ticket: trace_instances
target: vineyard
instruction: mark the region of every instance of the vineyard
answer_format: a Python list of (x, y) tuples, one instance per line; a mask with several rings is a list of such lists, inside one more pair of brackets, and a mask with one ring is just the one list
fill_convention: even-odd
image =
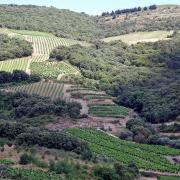
[(29, 94), (35, 94), (45, 97), (49, 97), (53, 100), (59, 98), (63, 98), (64, 94), (63, 93), (63, 84), (48, 82), (38, 82), (40, 83), (35, 83), (31, 84), (18, 86), (10, 88), (9, 90), (14, 91), (21, 92), (25, 92)]
[(110, 105), (112, 104), (105, 104), (99, 105), (93, 104), (89, 104), (89, 110), (90, 114), (100, 117), (109, 117), (122, 118), (128, 115), (130, 110), (131, 109), (125, 108), (127, 107), (119, 106), (114, 104)]
[(31, 64), (32, 75), (33, 74), (35, 74), (40, 76), (44, 78), (57, 79), (58, 75), (61, 74), (66, 75), (71, 74), (75, 74), (79, 73), (77, 69), (76, 69), (72, 66), (69, 64), (65, 62), (50, 61), (46, 61), (44, 62), (40, 62), (42, 63), (35, 62)]
[(43, 55), (33, 55), (32, 57), (32, 61), (30, 62), (41, 62), (45, 61), (49, 59), (49, 55), (47, 54)]
[(88, 44), (84, 42), (80, 42), (75, 40), (68, 39), (55, 37), (51, 37), (35, 36), (30, 36), (26, 35), (24, 36), (25, 40), (26, 40), (33, 43), (34, 53), (35, 54), (49, 54), (55, 47), (62, 46), (68, 46), (76, 44), (86, 45), (87, 46)]
[(14, 70), (21, 70), (26, 71), (26, 69), (28, 65), (29, 58), (19, 58), (21, 59), (17, 59), (2, 61), (0, 61), (0, 71), (4, 71), (11, 72)]
[(119, 161), (125, 164), (128, 164), (128, 162), (134, 161), (140, 169), (151, 170), (166, 172), (177, 173), (180, 171), (180, 166), (171, 164), (165, 157), (165, 156), (170, 155), (178, 155), (180, 154), (180, 150), (161, 146), (153, 145), (139, 144), (126, 141), (110, 136), (109, 135), (97, 130), (89, 129), (71, 129), (67, 131), (73, 135), (82, 139), (89, 143), (90, 148), (94, 154), (102, 156), (108, 157), (111, 159)]

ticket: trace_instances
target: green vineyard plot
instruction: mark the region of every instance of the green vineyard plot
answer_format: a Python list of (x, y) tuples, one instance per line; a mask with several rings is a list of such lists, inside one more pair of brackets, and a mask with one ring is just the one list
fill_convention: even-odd
[(57, 78), (60, 74), (64, 75), (68, 75), (75, 74), (79, 73), (77, 69), (76, 69), (72, 66), (69, 64), (65, 62), (49, 61), (44, 61), (46, 62), (37, 63), (35, 62), (31, 64), (32, 75), (33, 74), (35, 74), (40, 76), (44, 78), (57, 79)]
[(26, 35), (24, 36), (25, 40), (26, 40), (33, 43), (34, 50), (34, 54), (49, 54), (55, 47), (62, 46), (70, 46), (76, 44), (80, 44), (85, 46), (89, 45), (87, 43), (74, 40), (62, 38), (55, 37), (51, 37), (35, 36), (30, 36)]
[(54, 100), (58, 98), (63, 98), (64, 94), (63, 93), (63, 89), (64, 85), (63, 84), (48, 82), (39, 82), (41, 83), (36, 83), (25, 85), (17, 86), (9, 89), (12, 91), (21, 92), (25, 92), (29, 94), (35, 94), (45, 97), (49, 97), (53, 100)]
[(2, 61), (0, 61), (0, 71), (14, 72), (12, 71), (14, 70), (21, 70), (26, 71), (26, 69), (28, 65), (29, 58), (19, 58), (21, 59), (17, 59)]
[(93, 116), (106, 117), (112, 117), (119, 118), (127, 116), (129, 113), (130, 109), (127, 108), (122, 106), (108, 104), (104, 105), (106, 104), (101, 105), (91, 104), (89, 106), (89, 110), (90, 114), (95, 115)]
[(139, 144), (122, 140), (117, 138), (112, 137), (105, 133), (97, 130), (89, 129), (72, 129), (68, 130), (71, 134), (84, 140), (89, 144), (90, 148), (94, 154), (111, 158), (111, 159), (122, 162), (122, 163), (127, 164), (132, 161), (134, 161), (140, 169), (151, 170), (166, 172), (178, 173), (180, 171), (180, 167), (179, 165), (171, 164), (165, 157), (165, 156), (172, 155), (178, 155), (180, 154), (180, 150), (161, 146), (155, 145), (151, 145)]

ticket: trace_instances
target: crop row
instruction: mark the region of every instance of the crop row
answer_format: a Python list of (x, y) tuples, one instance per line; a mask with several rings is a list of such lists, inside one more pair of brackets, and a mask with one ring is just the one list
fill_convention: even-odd
[(68, 46), (76, 44), (78, 44), (78, 43), (83, 45), (84, 43), (79, 42), (75, 40), (68, 39), (55, 37), (51, 37), (35, 36), (31, 36), (25, 35), (25, 40), (26, 40), (33, 43), (34, 53), (35, 54), (49, 54), (55, 47), (62, 46)]
[(44, 78), (48, 78), (55, 79), (59, 76), (57, 75), (63, 74), (61, 75), (75, 74), (79, 72), (74, 68), (74, 67), (69, 64), (65, 62), (50, 61), (47, 61), (39, 63), (36, 62), (32, 63), (31, 66), (32, 74), (35, 74), (40, 76)]
[(122, 117), (127, 116), (130, 110), (127, 108), (122, 106), (107, 104), (100, 105), (96, 104), (98, 105), (94, 104), (89, 104), (89, 112), (94, 115), (96, 116), (105, 117)]
[(38, 55), (33, 55), (32, 57), (32, 61), (30, 62), (41, 62), (45, 61), (49, 59), (49, 55), (44, 54), (46, 55), (43, 54), (42, 55), (40, 54), (36, 54)]
[(29, 58), (19, 58), (21, 59), (17, 59), (2, 61), (0, 61), (0, 71), (12, 72), (14, 70), (21, 70), (26, 71), (26, 70), (28, 63)]
[(29, 94), (35, 94), (45, 97), (49, 97), (53, 100), (59, 98), (63, 98), (64, 94), (63, 93), (63, 84), (48, 82), (39, 82), (41, 83), (36, 83), (25, 85), (18, 86), (11, 88), (10, 89), (10, 90), (20, 92), (25, 92)]
[(72, 129), (68, 131), (72, 134), (88, 142), (91, 149), (95, 154), (108, 157), (115, 160), (120, 161), (125, 164), (127, 164), (131, 161), (134, 161), (137, 165), (140, 168), (148, 170), (157, 170), (165, 172), (171, 172), (175, 173), (179, 172), (180, 168), (180, 166), (171, 164), (164, 156), (167, 155), (178, 155), (180, 152), (180, 150), (164, 147), (161, 146), (147, 145), (138, 144), (126, 141), (121, 140), (108, 135), (103, 132), (91, 129)]

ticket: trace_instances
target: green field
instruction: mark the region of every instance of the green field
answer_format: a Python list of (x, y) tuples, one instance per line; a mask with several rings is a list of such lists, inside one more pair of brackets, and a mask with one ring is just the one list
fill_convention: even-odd
[(19, 92), (25, 92), (29, 94), (35, 94), (45, 97), (49, 97), (53, 100), (59, 98), (63, 98), (64, 94), (63, 93), (63, 84), (48, 82), (39, 82), (41, 83), (36, 83), (25, 85), (18, 86), (10, 88), (9, 89), (9, 90)]
[(57, 79), (57, 78), (60, 74), (65, 75), (75, 74), (79, 73), (77, 69), (76, 69), (72, 66), (69, 64), (64, 62), (50, 61), (46, 61), (44, 62), (38, 63), (36, 62), (32, 63), (31, 66), (32, 74), (35, 74), (40, 76), (44, 78)]
[(108, 105), (102, 105), (90, 104), (89, 106), (89, 110), (90, 114), (95, 115), (93, 116), (106, 117), (115, 117), (119, 118), (127, 116), (130, 110), (130, 109), (127, 108), (122, 106), (114, 105), (106, 104)]
[(29, 58), (19, 58), (21, 59), (16, 59), (10, 60), (0, 61), (0, 71), (4, 71), (11, 72), (14, 70), (21, 70), (26, 71), (26, 69), (28, 65)]
[(180, 166), (171, 164), (165, 157), (165, 156), (170, 155), (178, 155), (180, 154), (180, 150), (161, 146), (153, 145), (139, 144), (127, 141), (122, 140), (118, 138), (115, 138), (103, 132), (97, 130), (89, 129), (68, 129), (69, 133), (84, 140), (89, 144), (90, 148), (94, 154), (111, 158), (111, 159), (119, 161), (125, 164), (127, 164), (132, 161), (134, 161), (140, 169), (151, 170), (166, 172), (178, 173), (180, 170)]
[(103, 39), (103, 41), (108, 43), (108, 42), (120, 40), (128, 44), (135, 44), (139, 42), (153, 42), (161, 40), (166, 40), (168, 36), (172, 34), (172, 32), (168, 31), (153, 31), (151, 32), (140, 32), (132, 33), (124, 35), (118, 36), (110, 37)]
[(179, 180), (180, 178), (180, 177), (170, 176), (161, 176), (157, 178), (159, 179), (157, 180)]
[(36, 31), (23, 30), (19, 30), (11, 29), (9, 31), (17, 34), (24, 35), (36, 36), (51, 37), (56, 37), (54, 35), (49, 33)]

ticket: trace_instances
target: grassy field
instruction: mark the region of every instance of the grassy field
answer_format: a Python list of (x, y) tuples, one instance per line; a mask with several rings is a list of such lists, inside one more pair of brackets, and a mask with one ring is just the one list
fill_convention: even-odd
[(11, 72), (14, 70), (21, 70), (26, 71), (26, 69), (28, 65), (29, 58), (19, 58), (21, 59), (16, 59), (10, 60), (0, 61), (0, 71), (4, 71)]
[(123, 117), (127, 116), (130, 110), (130, 109), (127, 108), (122, 106), (106, 104), (107, 105), (100, 105), (90, 104), (89, 106), (89, 110), (90, 114), (95, 115), (93, 116), (106, 117), (115, 117), (120, 118), (118, 117)]
[(118, 36), (110, 37), (103, 39), (103, 41), (108, 43), (108, 42), (120, 40), (128, 44), (135, 44), (139, 42), (153, 42), (161, 40), (166, 40), (168, 36), (172, 34), (172, 32), (168, 31), (153, 31), (151, 32), (140, 32), (132, 33), (124, 35)]
[(69, 64), (64, 62), (60, 62), (54, 61), (55, 62), (46, 61), (44, 62), (38, 63), (36, 62), (32, 63), (31, 66), (32, 74), (35, 74), (40, 76), (44, 78), (57, 79), (57, 78), (60, 74), (64, 75), (73, 74), (79, 73), (77, 69), (76, 69), (72, 66)]
[(180, 178), (180, 177), (170, 176), (161, 176), (157, 178), (159, 179), (157, 180), (179, 180)]
[(119, 161), (125, 164), (127, 164), (132, 161), (134, 161), (140, 169), (153, 170), (159, 171), (166, 172), (178, 173), (180, 170), (180, 166), (171, 164), (164, 156), (171, 155), (178, 155), (180, 154), (180, 150), (161, 146), (140, 144), (122, 140), (118, 138), (115, 138), (106, 134), (106, 133), (97, 130), (89, 129), (71, 129), (69, 130), (68, 130), (71, 134), (84, 140), (89, 144), (90, 148), (94, 154), (102, 156), (111, 158), (111, 159)]
[(48, 82), (39, 82), (41, 83), (36, 83), (25, 85), (18, 86), (10, 88), (9, 89), (9, 90), (19, 92), (25, 92), (29, 94), (35, 94), (45, 97), (49, 97), (53, 100), (59, 98), (63, 98), (64, 94), (63, 93), (63, 84)]

